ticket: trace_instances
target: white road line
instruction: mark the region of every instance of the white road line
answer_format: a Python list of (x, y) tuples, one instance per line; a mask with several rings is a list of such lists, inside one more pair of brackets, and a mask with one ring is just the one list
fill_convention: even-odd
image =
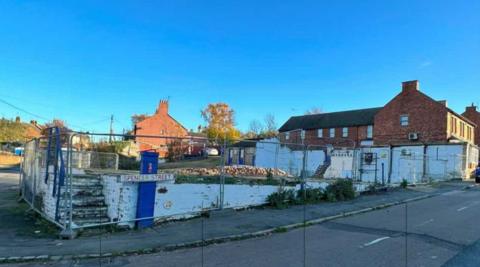
[(364, 244), (363, 247), (367, 247), (373, 245), (382, 241), (391, 238), (389, 237), (381, 237), (383, 238), (379, 238), (372, 241)]
[(425, 225), (434, 221), (435, 220), (432, 219), (428, 220), (415, 226), (416, 227), (424, 226)]
[(459, 212), (462, 211), (468, 208), (468, 206), (463, 207), (456, 210)]

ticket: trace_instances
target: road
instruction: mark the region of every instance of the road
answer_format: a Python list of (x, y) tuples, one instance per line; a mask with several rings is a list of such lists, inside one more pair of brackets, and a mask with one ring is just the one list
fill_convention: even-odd
[[(454, 257), (474, 248), (480, 238), (480, 228), (476, 223), (480, 218), (480, 188), (474, 188), (466, 191), (452, 191), (439, 196), (411, 203), (340, 219), (317, 225), (260, 238), (207, 246), (202, 248), (196, 248), (151, 254), (108, 258), (110, 259), (65, 260), (57, 262), (9, 264), (3, 266), (155, 266), (319, 266), (441, 266), (451, 259), (449, 267), (459, 262), (463, 265), (479, 266), (480, 262), (474, 262), (477, 257), (470, 257), (463, 261), (451, 261)], [(13, 180), (1, 186), (15, 186), (17, 181)]]

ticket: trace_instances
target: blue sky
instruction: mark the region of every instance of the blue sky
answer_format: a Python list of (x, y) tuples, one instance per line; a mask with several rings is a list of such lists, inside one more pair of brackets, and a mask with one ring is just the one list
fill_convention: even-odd
[[(176, 1), (169, 1), (29, 1), (0, 1), (0, 99), (19, 107), (43, 118), (62, 118), (76, 130), (107, 131), (109, 114), (114, 114), (116, 131), (130, 127), (130, 116), (135, 113), (153, 113), (160, 99), (170, 97), (170, 113), (188, 128), (195, 128), (201, 123), (200, 110), (209, 103), (222, 101), (231, 105), (236, 112), (236, 119), (239, 129), (246, 130), (251, 119), (261, 119), (268, 113), (274, 114), (280, 126), (289, 116), (302, 114), (311, 107), (319, 107), (326, 112), (360, 108), (382, 106), (399, 92), (402, 81), (419, 79), (422, 91), (437, 99), (448, 99), (450, 107), (461, 113), (467, 104), (480, 101), (480, 1), (298, 1), (223, 1)], [(0, 115), (9, 118), (19, 115), (26, 120), (36, 118), (0, 102)]]

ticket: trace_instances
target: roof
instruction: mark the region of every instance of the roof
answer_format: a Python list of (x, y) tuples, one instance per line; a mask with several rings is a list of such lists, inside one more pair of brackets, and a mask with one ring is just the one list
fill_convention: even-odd
[(302, 129), (306, 130), (313, 129), (332, 128), (341, 127), (358, 126), (373, 125), (375, 115), (383, 108), (372, 108), (337, 112), (317, 114), (310, 115), (296, 116), (291, 117), (287, 122), (280, 127), (279, 131), (284, 132), (298, 129)]
[(251, 147), (256, 147), (257, 142), (264, 139), (260, 138), (249, 138), (251, 139), (247, 139), (239, 141), (233, 144), (232, 147), (240, 147), (244, 148)]

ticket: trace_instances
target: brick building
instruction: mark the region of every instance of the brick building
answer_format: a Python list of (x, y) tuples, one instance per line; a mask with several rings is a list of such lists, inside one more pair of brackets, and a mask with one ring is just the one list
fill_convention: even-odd
[(475, 129), (474, 134), (475, 138), (474, 138), (476, 146), (480, 146), (480, 112), (478, 111), (476, 106), (472, 103), (472, 105), (467, 107), (466, 106), (466, 111), (462, 114), (463, 116), (471, 121), (477, 125), (477, 126)]
[(402, 83), (402, 91), (383, 107), (358, 110), (291, 117), (279, 130), (279, 137), (281, 142), (324, 146), (329, 145), (336, 147), (353, 147), (373, 145), (406, 145), (411, 144), (465, 142), (478, 145), (479, 129), (477, 125), (480, 114), (473, 108), (467, 109), (468, 116), (463, 116), (448, 108), (446, 101), (436, 101), (420, 91), (418, 81), (408, 81)]
[(373, 143), (373, 133), (374, 117), (382, 108), (371, 108), (366, 109), (338, 112), (317, 114), (291, 117), (279, 130), (281, 142), (297, 144), (306, 144), (316, 146), (324, 146), (329, 145), (347, 147), (357, 147), (361, 145), (367, 145)]
[[(155, 113), (136, 124), (136, 135), (143, 135), (167, 137), (188, 137), (188, 130), (172, 117), (168, 112), (169, 103), (165, 100), (161, 100)], [(136, 137), (135, 140), (139, 145), (140, 151), (154, 149), (159, 153), (162, 158), (166, 156), (168, 151), (167, 144), (175, 140), (174, 138), (164, 138), (142, 137)]]
[(446, 101), (436, 101), (420, 91), (418, 81), (408, 81), (402, 83), (402, 91), (389, 102), (375, 115), (374, 142), (375, 145), (397, 145), (431, 143), (466, 142), (474, 144), (474, 131), (476, 124), (447, 107)]

